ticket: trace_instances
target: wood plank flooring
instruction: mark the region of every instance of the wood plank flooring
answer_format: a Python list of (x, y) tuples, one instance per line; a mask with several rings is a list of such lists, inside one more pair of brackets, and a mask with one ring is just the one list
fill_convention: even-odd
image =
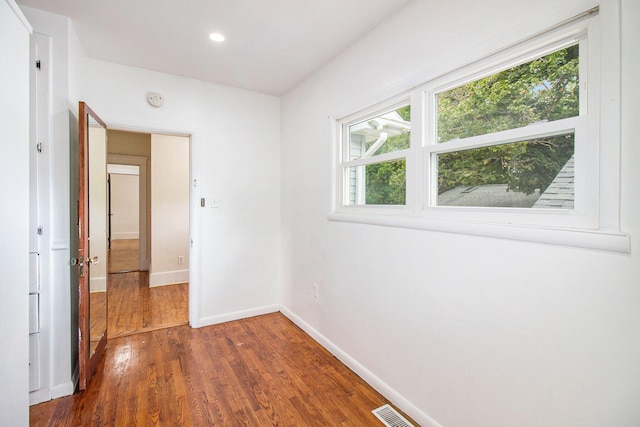
[(188, 324), (188, 284), (184, 283), (150, 288), (148, 284), (148, 272), (135, 271), (126, 273), (112, 273), (108, 275), (108, 339), (173, 326)]
[(388, 401), (280, 313), (275, 313), (197, 329), (181, 326), (109, 340), (105, 353), (86, 391), (30, 407), (31, 426), (325, 426), (381, 426), (381, 422), (371, 414), (371, 410)]
[(139, 270), (139, 239), (119, 239), (111, 241), (111, 246), (108, 257), (108, 273), (120, 272), (135, 271)]
[(93, 354), (101, 339), (104, 333), (107, 323), (106, 292), (92, 292), (90, 295), (90, 305), (89, 303), (90, 313), (89, 317), (90, 321), (90, 345), (89, 354)]

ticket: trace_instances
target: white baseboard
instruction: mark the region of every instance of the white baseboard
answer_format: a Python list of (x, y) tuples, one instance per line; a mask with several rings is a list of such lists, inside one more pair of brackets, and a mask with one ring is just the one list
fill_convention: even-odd
[(272, 313), (280, 311), (280, 306), (276, 304), (270, 305), (244, 310), (213, 316), (202, 318), (199, 321), (196, 327), (200, 327), (213, 325), (255, 316)]
[(438, 423), (418, 408), (361, 364), (319, 332), (286, 307), (280, 305), (280, 311), (288, 318), (353, 371), (375, 389), (386, 397), (395, 405), (424, 427), (443, 427)]
[(51, 399), (55, 399), (66, 396), (72, 395), (75, 389), (75, 384), (72, 380), (68, 382), (54, 386), (51, 390)]
[(35, 405), (44, 402), (52, 400), (51, 394), (51, 390), (47, 388), (45, 389), (41, 389), (35, 390), (29, 393), (29, 405)]
[(111, 240), (124, 240), (135, 239), (139, 239), (139, 232), (114, 232), (111, 237)]
[(75, 390), (75, 381), (73, 380), (66, 383), (59, 384), (51, 388), (45, 388), (33, 391), (29, 393), (29, 406), (34, 405), (45, 402), (55, 399), (63, 397), (72, 395)]
[(189, 282), (189, 269), (184, 270), (170, 271), (164, 272), (150, 273), (149, 278), (149, 286), (154, 287), (175, 284)]

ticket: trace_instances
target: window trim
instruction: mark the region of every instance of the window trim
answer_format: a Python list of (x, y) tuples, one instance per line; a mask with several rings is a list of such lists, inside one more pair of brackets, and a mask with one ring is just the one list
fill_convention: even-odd
[(364, 213), (353, 212), (345, 213), (332, 212), (328, 214), (328, 219), (332, 221), (373, 225), (431, 231), (519, 241), (583, 248), (622, 253), (630, 253), (631, 249), (629, 235), (615, 230), (583, 230), (525, 226), (507, 224), (460, 222), (438, 219), (388, 215), (378, 215), (376, 211), (368, 210)]
[[(332, 133), (337, 139), (333, 145), (334, 190), (328, 220), (437, 231), (586, 248), (625, 253), (630, 253), (630, 236), (619, 229), (620, 171), (620, 87), (620, 52), (620, 36), (615, 23), (619, 20), (619, 6), (612, 0), (605, 7), (592, 9), (516, 43), (420, 84), (415, 84), (415, 75), (407, 79), (405, 88), (411, 88), (398, 96), (337, 120), (331, 119)], [(576, 193), (589, 194), (571, 210), (491, 208), (429, 206), (428, 188), (431, 169), (431, 153), (453, 151), (465, 142), (426, 144), (426, 130), (436, 130), (426, 122), (435, 116), (423, 114), (433, 107), (431, 98), (424, 96), (425, 90), (434, 93), (472, 81), (495, 72), (541, 56), (539, 52), (552, 51), (580, 42), (581, 85), (584, 66), (589, 77), (588, 99), (584, 99), (581, 88), (580, 112), (588, 110), (589, 121), (583, 115), (550, 122), (554, 133), (572, 129), (588, 135), (587, 141), (576, 148), (576, 162), (584, 166), (576, 170)], [(342, 179), (340, 175), (341, 131), (344, 122), (390, 108), (396, 100), (411, 99), (412, 124), (410, 153), (407, 153), (407, 206), (343, 206), (342, 201)], [(465, 139), (479, 146), (492, 145), (480, 136)], [(499, 137), (506, 140), (518, 134), (518, 130), (501, 131)], [(587, 191), (587, 178), (596, 186)], [(583, 39), (587, 40), (587, 50), (583, 49)], [(601, 78), (601, 67), (606, 78)], [(403, 88), (399, 83), (394, 88)]]
[[(597, 76), (590, 80), (589, 65), (599, 61), (596, 54), (589, 55), (589, 48), (598, 35), (589, 17), (581, 17), (573, 22), (558, 27), (509, 47), (481, 61), (473, 63), (421, 86), (424, 94), (425, 115), (429, 122), (422, 131), (424, 140), (423, 171), (424, 187), (422, 216), (457, 220), (515, 224), (526, 226), (570, 227), (584, 229), (596, 229), (598, 225), (598, 214), (590, 200), (593, 196), (587, 189), (598, 189), (598, 177), (594, 174), (588, 176), (582, 172), (583, 168), (577, 169), (576, 201), (573, 210), (553, 209), (437, 206), (437, 173), (436, 160), (437, 154), (456, 152), (468, 149), (488, 147), (574, 131), (576, 136), (575, 154), (577, 164), (588, 164), (591, 156), (597, 156), (597, 150), (593, 149), (587, 128), (598, 127), (597, 118)], [(580, 111), (578, 116), (486, 134), (442, 142), (437, 142), (437, 124), (436, 95), (443, 92), (528, 62), (577, 43), (580, 50)], [(589, 85), (585, 89), (585, 81), (590, 81)]]
[[(390, 112), (411, 104), (409, 96), (404, 94), (393, 98), (389, 101), (372, 107), (344, 118), (334, 125), (338, 146), (336, 151), (335, 184), (336, 201), (335, 209), (342, 211), (356, 210), (361, 209), (387, 211), (392, 212), (401, 211), (405, 212), (414, 209), (415, 204), (413, 183), (410, 183), (410, 177), (414, 174), (409, 172), (409, 162), (415, 157), (413, 127), (410, 137), (410, 148), (353, 160), (345, 160), (349, 147), (349, 127), (353, 125)], [(404, 205), (377, 205), (373, 204), (353, 205), (348, 205), (345, 191), (347, 170), (351, 167), (365, 166), (394, 161), (396, 160), (405, 160), (406, 170), (406, 196)]]

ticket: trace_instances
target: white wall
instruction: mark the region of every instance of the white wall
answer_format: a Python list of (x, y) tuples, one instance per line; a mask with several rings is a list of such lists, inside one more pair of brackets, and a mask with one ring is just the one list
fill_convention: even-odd
[[(140, 202), (139, 197), (139, 175), (110, 173), (111, 203), (111, 240), (126, 239), (137, 239), (140, 237), (139, 224), (139, 208)], [(188, 222), (188, 208), (187, 210), (187, 224)], [(188, 238), (188, 226), (187, 228), (187, 240)], [(188, 196), (187, 198), (187, 208), (188, 206)]]
[[(192, 191), (190, 224), (193, 243), (190, 255), (190, 318), (192, 326), (200, 326), (259, 312), (277, 310), (276, 290), (280, 280), (280, 114), (280, 100), (275, 97), (174, 76), (88, 59), (83, 63), (89, 78), (78, 93), (110, 127), (156, 133), (191, 135), (191, 143)], [(150, 90), (164, 94), (165, 104), (159, 109), (149, 105), (145, 97)], [(215, 195), (220, 201), (220, 209), (200, 208), (200, 198)]]
[[(160, 135), (152, 134), (151, 139), (151, 243), (151, 265), (149, 279), (150, 287), (188, 282), (189, 276), (188, 268), (190, 239), (189, 230), (189, 166), (190, 162), (189, 153), (189, 138), (169, 135)], [(182, 257), (183, 263), (179, 264), (179, 257)]]
[[(589, 1), (523, 0), (429, 2), (416, 0), (283, 97), (282, 197), (283, 281), (281, 300), (287, 312), (381, 389), (423, 425), (468, 426), (640, 426), (640, 273), (640, 253), (621, 254), (471, 236), (328, 221), (327, 214), (331, 208), (331, 131), (327, 117), (339, 111), (346, 113), (383, 99), (418, 74), (431, 78), (566, 19), (595, 5)], [(637, 1), (623, 0), (622, 161), (622, 226), (635, 244), (640, 228), (638, 121), (640, 95), (637, 83), (640, 5)], [(313, 283), (319, 283), (319, 299), (313, 298)], [(613, 4), (605, 0), (603, 11)]]
[(0, 192), (4, 201), (0, 210), (0, 234), (3, 240), (0, 248), (1, 260), (0, 291), (3, 295), (0, 299), (0, 338), (4, 349), (0, 354), (0, 425), (24, 426), (28, 424), (29, 355), (28, 324), (29, 265), (28, 261), (29, 225), (28, 221), (29, 201), (29, 38), (31, 28), (13, 0), (0, 1), (0, 105), (0, 138), (3, 147), (0, 159)]

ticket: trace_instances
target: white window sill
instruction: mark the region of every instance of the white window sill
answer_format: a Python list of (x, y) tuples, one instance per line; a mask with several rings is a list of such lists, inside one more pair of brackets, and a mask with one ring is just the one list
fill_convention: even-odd
[(437, 220), (421, 217), (398, 216), (344, 213), (330, 213), (327, 218), (332, 221), (357, 223), (443, 232), (489, 237), (514, 240), (600, 250), (613, 252), (626, 253), (631, 252), (629, 235), (618, 231), (585, 230), (513, 225)]

